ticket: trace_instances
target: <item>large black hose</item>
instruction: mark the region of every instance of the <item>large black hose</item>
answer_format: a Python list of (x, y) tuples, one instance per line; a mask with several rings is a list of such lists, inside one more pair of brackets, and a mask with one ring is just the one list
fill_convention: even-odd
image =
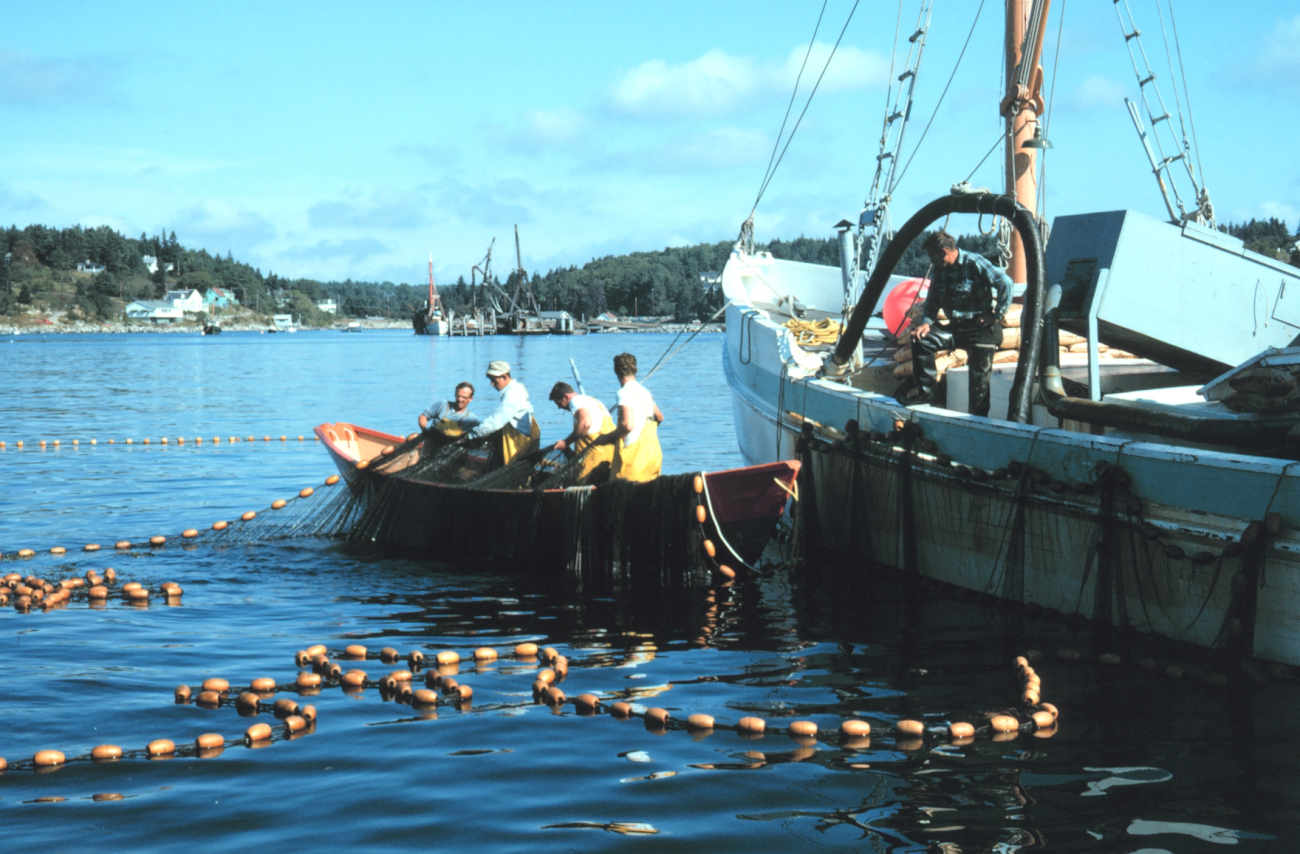
[(1031, 415), (1033, 381), (1036, 376), (1042, 337), (1041, 311), (1045, 274), (1042, 244), (1034, 214), (1009, 196), (989, 193), (965, 193), (943, 197), (924, 206), (899, 229), (882, 253), (876, 267), (868, 281), (831, 358), (836, 367), (847, 364), (859, 342), (872, 312), (884, 288), (906, 249), (933, 222), (954, 213), (999, 215), (1010, 221), (1021, 237), (1027, 256), (1027, 287), (1021, 321), (1020, 354), (1009, 402), (1007, 420), (1020, 423), (1029, 423)]

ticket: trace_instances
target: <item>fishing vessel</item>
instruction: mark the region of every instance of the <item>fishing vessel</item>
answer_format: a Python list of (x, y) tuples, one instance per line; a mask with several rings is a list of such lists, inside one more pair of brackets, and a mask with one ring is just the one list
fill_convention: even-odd
[(412, 318), (413, 328), (416, 335), (445, 335), (449, 334), (451, 317), (444, 317), (444, 313), (441, 298), (438, 294), (434, 278), (432, 253), (430, 251), (428, 265), (428, 273), (429, 287), (428, 298), (424, 305), (414, 311)]
[[(794, 456), (802, 460), (800, 509), (811, 541), (860, 565), (894, 568), (907, 576), (1208, 648), (1218, 679), (1253, 671), (1256, 659), (1300, 665), (1300, 471), (1295, 387), (1300, 354), (1300, 270), (1249, 250), (1216, 227), (1211, 202), (1146, 63), (1132, 16), (1119, 18), (1139, 82), (1141, 104), (1127, 104), (1170, 214), (1166, 222), (1127, 209), (1057, 216), (1049, 233), (1035, 212), (1036, 156), (1044, 148), (1041, 51), (1048, 1), (1010, 0), (1006, 8), (1005, 194), (957, 185), (890, 234), (888, 208), (897, 156), (929, 24), (929, 3), (922, 3), (903, 78), (886, 117), (872, 193), (859, 218), (839, 224), (840, 268), (782, 261), (754, 248), (752, 214), (723, 273), (727, 321), (723, 360), (740, 451), (751, 465)], [(890, 276), (907, 246), (925, 231), (960, 213), (999, 219), (1010, 234), (1008, 272), (1017, 284), (1018, 348), (993, 364), (991, 417), (966, 415), (970, 372), (954, 359), (933, 404), (900, 404), (900, 364), (892, 357), (906, 342), (905, 329), (878, 318), (899, 278)], [(826, 343), (806, 343), (810, 327), (834, 330)], [(1062, 354), (1066, 334), (1077, 343)], [(1109, 358), (1115, 349), (1137, 358)]]
[(588, 487), (517, 489), (474, 488), (472, 479), (487, 470), (489, 458), (471, 451), (462, 457), (456, 477), (437, 481), (409, 473), (421, 458), (419, 445), (398, 436), (344, 422), (321, 423), (314, 431), (364, 510), (357, 511), (362, 538), (411, 549), (433, 559), (457, 563), (490, 562), (527, 566), (530, 570), (558, 575), (568, 573), (582, 583), (609, 586), (634, 577), (687, 586), (707, 584), (756, 562), (782, 515), (801, 464), (784, 460), (740, 469), (662, 477), (642, 484), (620, 481)]

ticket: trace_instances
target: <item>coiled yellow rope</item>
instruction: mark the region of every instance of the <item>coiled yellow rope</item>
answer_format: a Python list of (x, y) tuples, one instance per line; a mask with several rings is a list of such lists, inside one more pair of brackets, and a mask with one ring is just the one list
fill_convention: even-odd
[(792, 319), (785, 323), (785, 327), (790, 330), (797, 343), (802, 346), (808, 346), (828, 344), (835, 344), (840, 337), (841, 323), (836, 320), (828, 318), (816, 321)]

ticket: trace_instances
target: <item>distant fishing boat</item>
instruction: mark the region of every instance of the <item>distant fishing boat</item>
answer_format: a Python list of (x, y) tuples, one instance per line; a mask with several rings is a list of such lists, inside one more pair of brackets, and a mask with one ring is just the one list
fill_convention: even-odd
[(448, 335), (450, 328), (450, 317), (444, 317), (442, 302), (437, 290), (433, 272), (433, 259), (430, 251), (428, 266), (428, 298), (423, 306), (415, 310), (412, 317), (413, 328), (416, 335)]
[[(455, 484), (403, 478), (402, 471), (419, 460), (419, 448), (402, 455), (392, 453), (404, 438), (344, 422), (319, 424), (314, 430), (354, 494), (370, 498), (368, 535), (374, 540), (421, 551), (433, 559), (457, 562), (488, 560), (526, 561), (529, 566), (558, 572), (578, 562), (608, 558), (625, 534), (639, 542), (644, 553), (628, 560), (653, 559), (665, 575), (697, 567), (692, 585), (709, 582), (708, 564), (755, 564), (782, 514), (801, 464), (787, 461), (717, 472), (662, 477), (654, 481), (553, 489), (474, 489), (472, 480)], [(617, 505), (629, 508), (627, 525), (602, 525), (601, 491), (617, 491)], [(467, 476), (486, 470), (489, 458), (468, 453), (464, 463)], [(594, 516), (583, 510), (594, 506)]]
[(348, 322), (340, 331), (352, 333), (363, 331), (361, 322), (357, 320), (353, 320)]
[[(1049, 145), (1040, 129), (1042, 68), (1039, 64), (1047, 1), (1010, 0), (1007, 21), (1007, 195), (956, 186), (952, 194), (926, 205), (893, 235), (886, 226), (898, 148), (882, 144), (873, 194), (857, 223), (840, 223), (840, 268), (778, 260), (754, 249), (751, 215), (723, 273), (727, 320), (723, 360), (740, 451), (750, 464), (794, 456), (804, 461), (801, 505), (818, 545), (868, 564), (1001, 598), (1223, 651), (1222, 669), (1235, 674), (1254, 657), (1300, 664), (1300, 368), (1300, 269), (1245, 249), (1241, 241), (1218, 230), (1186, 137), (1153, 149), (1159, 133), (1175, 133), (1179, 122), (1150, 109), (1161, 103), (1143, 52), (1132, 53), (1149, 130), (1132, 101), (1127, 104), (1166, 201), (1170, 222), (1123, 210), (1056, 217), (1049, 241), (1035, 211), (1036, 153)], [(1025, 289), (1013, 348), (993, 358), (991, 417), (966, 415), (970, 374), (955, 356), (935, 404), (910, 406), (898, 402), (905, 326), (880, 321), (893, 269), (908, 245), (934, 224), (957, 212), (1002, 219), (1014, 235), (1009, 273)], [(884, 120), (889, 145), (900, 139), (930, 18), (925, 1), (897, 103)], [(1120, 23), (1131, 53), (1139, 33), (1131, 18)], [(820, 324), (834, 330), (827, 344), (807, 334)], [(1107, 347), (1143, 358), (1110, 358)], [(1066, 330), (1079, 342), (1062, 354)], [(1177, 182), (1193, 190), (1179, 197)]]

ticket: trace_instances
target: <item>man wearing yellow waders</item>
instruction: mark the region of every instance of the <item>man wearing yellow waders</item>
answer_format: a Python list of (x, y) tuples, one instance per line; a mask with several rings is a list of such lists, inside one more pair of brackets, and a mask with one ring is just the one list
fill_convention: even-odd
[(579, 394), (567, 383), (557, 382), (548, 396), (559, 408), (571, 412), (573, 416), (574, 429), (570, 435), (555, 444), (555, 448), (572, 457), (587, 451), (576, 473), (576, 484), (585, 485), (606, 481), (609, 477), (615, 452), (615, 445), (611, 443), (596, 444), (597, 438), (614, 432), (615, 426), (609, 412), (602, 402), (590, 396)]
[(614, 371), (621, 385), (617, 398), (619, 413), (617, 425), (612, 434), (615, 450), (612, 466), (612, 478), (639, 482), (653, 480), (659, 476), (662, 468), (662, 454), (657, 434), (658, 426), (664, 419), (650, 392), (636, 380), (637, 362), (633, 355), (624, 353), (614, 357)]
[(457, 439), (480, 424), (480, 419), (469, 412), (469, 407), (474, 395), (474, 388), (469, 382), (461, 382), (455, 388), (454, 400), (450, 401), (438, 400), (418, 417), (419, 429), (436, 444), (444, 444), (448, 441)]
[(540, 428), (534, 416), (528, 393), (523, 385), (512, 378), (510, 365), (506, 361), (494, 360), (488, 366), (487, 377), (493, 388), (500, 393), (500, 401), (497, 408), (463, 438), (471, 440), (495, 434), (492, 444), (493, 460), (497, 467), (506, 465), (516, 458), (537, 450), (540, 442)]

